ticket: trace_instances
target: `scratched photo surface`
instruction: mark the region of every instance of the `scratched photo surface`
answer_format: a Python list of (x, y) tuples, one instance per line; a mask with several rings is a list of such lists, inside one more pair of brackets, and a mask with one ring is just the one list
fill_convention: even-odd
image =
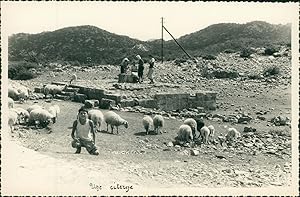
[(298, 195), (298, 115), (299, 109), (298, 32), (299, 28), (298, 3), (178, 2), (2, 2), (1, 19), (1, 184), (2, 195), (203, 195)]

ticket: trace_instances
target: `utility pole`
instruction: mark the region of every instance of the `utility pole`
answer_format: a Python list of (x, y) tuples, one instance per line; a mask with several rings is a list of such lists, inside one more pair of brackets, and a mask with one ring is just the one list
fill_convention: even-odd
[(162, 36), (161, 45), (161, 58), (163, 64), (163, 41), (164, 43), (163, 38), (163, 33), (164, 29), (163, 20), (163, 16), (161, 19), (162, 27), (161, 32)]

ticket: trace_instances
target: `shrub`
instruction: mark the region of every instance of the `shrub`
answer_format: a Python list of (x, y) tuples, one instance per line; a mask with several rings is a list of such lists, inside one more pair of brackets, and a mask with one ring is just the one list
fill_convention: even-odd
[(268, 68), (263, 71), (263, 75), (266, 76), (271, 76), (276, 75), (280, 73), (280, 68), (276, 66), (272, 66)]
[(228, 49), (224, 50), (224, 53), (235, 53), (236, 51), (232, 49)]
[(272, 55), (276, 52), (278, 52), (278, 50), (277, 50), (273, 47), (268, 47), (270, 48), (266, 48), (264, 54), (267, 55)]
[(216, 58), (216, 56), (209, 54), (205, 54), (207, 55), (202, 55), (202, 58), (206, 60), (215, 60)]
[(252, 53), (253, 53), (251, 49), (247, 48), (246, 48), (242, 49), (242, 50), (240, 54), (240, 57), (245, 58), (249, 58)]
[(37, 76), (35, 73), (31, 72), (33, 70), (37, 70), (38, 66), (36, 63), (28, 62), (10, 62), (8, 66), (8, 78), (12, 79), (21, 80), (26, 80), (34, 78)]

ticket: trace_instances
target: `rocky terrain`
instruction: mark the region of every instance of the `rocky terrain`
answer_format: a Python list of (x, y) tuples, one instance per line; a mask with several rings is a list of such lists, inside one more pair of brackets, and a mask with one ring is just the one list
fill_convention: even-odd
[[(61, 163), (70, 163), (83, 168), (110, 176), (103, 184), (110, 184), (114, 181), (128, 184), (140, 189), (151, 188), (155, 189), (198, 188), (222, 188), (226, 187), (247, 188), (279, 187), (291, 186), (292, 138), (290, 121), (291, 117), (291, 58), (289, 49), (283, 49), (286, 55), (274, 56), (267, 56), (257, 53), (253, 54), (251, 58), (241, 58), (238, 53), (220, 53), (215, 60), (207, 60), (200, 58), (190, 61), (157, 63), (155, 69), (155, 84), (149, 84), (147, 79), (141, 84), (117, 83), (118, 67), (110, 65), (103, 65), (88, 67), (83, 67), (68, 65), (51, 64), (35, 79), (18, 82), (32, 89), (53, 82), (68, 82), (74, 72), (79, 78), (74, 84), (103, 88), (111, 92), (121, 94), (123, 98), (148, 98), (159, 92), (191, 92), (197, 90), (209, 90), (217, 93), (217, 109), (213, 111), (203, 111), (203, 109), (185, 109), (179, 112), (162, 112), (166, 122), (161, 135), (145, 135), (142, 123), (143, 114), (154, 114), (160, 110), (143, 108), (138, 106), (121, 108), (115, 111), (129, 122), (129, 128), (120, 127), (121, 132), (118, 136), (106, 133), (106, 125), (102, 126), (101, 132), (97, 133), (96, 142), (100, 153), (98, 157), (88, 155), (84, 149), (80, 155), (75, 155), (71, 145), (71, 131), (72, 121), (76, 119), (77, 111), (82, 104), (68, 101), (54, 100), (50, 102), (43, 99), (33, 100), (15, 104), (25, 108), (34, 103), (43, 105), (58, 104), (61, 108), (61, 113), (50, 134), (46, 130), (20, 125), (10, 136), (24, 146)], [(192, 114), (203, 114), (204, 122), (208, 125), (212, 124), (216, 129), (215, 139), (214, 143), (206, 145), (177, 145), (174, 141), (179, 127), (185, 118)], [(220, 140), (228, 127), (233, 127), (240, 131), (242, 135), (241, 139), (232, 144), (221, 145)], [(267, 75), (265, 71), (275, 66), (281, 71), (277, 74)], [(73, 185), (80, 184), (72, 179), (70, 174), (62, 179)], [(91, 182), (100, 181), (96, 175), (89, 175)], [(92, 192), (88, 187), (83, 191)], [(148, 64), (144, 72), (147, 74)]]

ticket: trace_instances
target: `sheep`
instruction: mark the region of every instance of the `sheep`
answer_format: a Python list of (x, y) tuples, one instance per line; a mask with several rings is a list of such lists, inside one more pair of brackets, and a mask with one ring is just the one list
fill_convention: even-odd
[(8, 108), (13, 108), (14, 106), (14, 100), (12, 98), (8, 97)]
[(37, 109), (43, 109), (43, 107), (39, 105), (35, 104), (30, 106), (27, 108), (28, 113), (29, 111), (29, 114), (32, 110)]
[(48, 109), (49, 113), (51, 113), (53, 116), (53, 121), (52, 119), (53, 123), (55, 123), (59, 113), (60, 113), (60, 107), (57, 105), (52, 105), (54, 106), (50, 106)]
[(158, 134), (159, 132), (162, 133), (158, 130), (164, 126), (164, 120), (163, 116), (159, 115), (155, 115), (153, 119), (154, 131), (155, 132)]
[(19, 93), (16, 88), (15, 88), (10, 85), (8, 87), (8, 97), (12, 98), (14, 100), (18, 100), (19, 98)]
[(24, 86), (19, 86), (17, 89), (17, 90), (19, 93), (19, 99), (22, 101), (24, 101), (28, 99), (29, 97), (29, 89)]
[(71, 77), (70, 83), (71, 85), (72, 81), (76, 81), (77, 79), (77, 75), (74, 73)]
[(238, 131), (234, 128), (228, 128), (226, 136), (225, 135), (226, 141), (232, 142), (236, 140), (237, 138), (241, 137), (241, 135), (239, 131)]
[(45, 99), (49, 93), (50, 94), (52, 95), (52, 98), (57, 94), (62, 92), (67, 86), (68, 85), (62, 86), (57, 85), (49, 84), (44, 86), (44, 89)]
[(31, 111), (29, 117), (29, 124), (40, 125), (44, 127), (45, 126), (46, 126), (53, 121), (53, 115), (46, 110), (44, 109), (38, 108)]
[(101, 128), (102, 121), (104, 121), (104, 117), (103, 113), (100, 110), (94, 109), (90, 110), (89, 110), (88, 114), (88, 118), (93, 121), (94, 125), (96, 128), (95, 132), (96, 131), (102, 131), (100, 130)]
[(21, 120), (25, 122), (26, 124), (29, 120), (29, 112), (26, 110), (22, 108), (18, 107), (19, 108), (15, 108), (15, 112), (16, 111), (18, 115), (19, 123), (21, 123)]
[(153, 120), (150, 116), (146, 115), (146, 117), (145, 115), (142, 121), (144, 127), (146, 131), (146, 135), (148, 135), (150, 127), (153, 125)]
[(109, 111), (104, 114), (104, 118), (107, 125), (107, 133), (108, 131), (108, 125), (111, 125), (111, 131), (112, 131), (111, 133), (113, 134), (113, 127), (116, 126), (117, 128), (117, 135), (118, 133), (118, 126), (123, 125), (126, 127), (124, 128), (128, 128), (128, 122), (119, 116), (119, 115), (112, 111)]
[(193, 140), (193, 134), (192, 129), (189, 125), (185, 124), (184, 124), (180, 126), (179, 129), (178, 135), (177, 138), (179, 141), (189, 142)]
[(196, 120), (193, 119), (193, 118), (189, 118), (185, 120), (184, 123), (185, 124), (190, 126), (192, 130), (193, 134), (194, 139), (196, 134), (197, 128), (197, 124)]
[(208, 128), (210, 131), (209, 135), (209, 139), (212, 141), (214, 137), (215, 129), (213, 126), (214, 125), (209, 125)]
[(206, 127), (208, 126), (203, 126), (200, 130), (200, 134), (202, 138), (202, 142), (206, 144), (208, 143), (209, 139), (209, 137), (214, 135), (214, 128), (211, 124), (210, 126)]
[(14, 128), (13, 126), (18, 123), (18, 115), (16, 111), (14, 110), (9, 110), (8, 117), (8, 124), (11, 130), (12, 133), (14, 129)]
[(26, 87), (18, 83), (13, 85), (9, 84), (8, 89), (8, 96), (12, 98), (14, 100), (19, 100), (23, 101), (28, 99), (29, 97), (29, 89)]

